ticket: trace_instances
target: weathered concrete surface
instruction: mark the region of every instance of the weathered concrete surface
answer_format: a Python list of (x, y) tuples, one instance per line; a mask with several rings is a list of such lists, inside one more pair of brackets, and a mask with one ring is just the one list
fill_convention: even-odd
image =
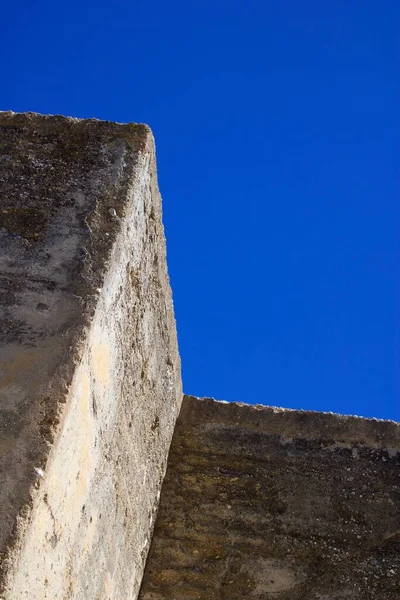
[(251, 600), (400, 600), (400, 424), (327, 414), (276, 409), (264, 407), (222, 403), (185, 397), (172, 444), (155, 531), (140, 595), (140, 600)]
[(1, 598), (9, 600), (135, 599), (140, 582), (171, 436), (181, 400), (180, 369), (170, 288), (166, 271), (165, 246), (151, 132), (145, 125), (126, 125), (26, 114), (0, 113), (0, 248), (1, 304), (0, 367), (0, 515)]

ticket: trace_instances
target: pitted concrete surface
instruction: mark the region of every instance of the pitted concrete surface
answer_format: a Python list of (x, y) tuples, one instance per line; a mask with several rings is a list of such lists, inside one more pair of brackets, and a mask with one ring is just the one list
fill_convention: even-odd
[(180, 367), (170, 287), (166, 270), (165, 245), (151, 131), (145, 126), (24, 114), (0, 113), (0, 294), (1, 318), (0, 349), (0, 516), (1, 598), (8, 600), (55, 600), (136, 598), (150, 539), (172, 432), (181, 401)]
[(185, 396), (172, 443), (154, 535), (140, 594), (140, 600), (400, 600), (400, 424), (331, 414), (296, 411), (219, 402)]

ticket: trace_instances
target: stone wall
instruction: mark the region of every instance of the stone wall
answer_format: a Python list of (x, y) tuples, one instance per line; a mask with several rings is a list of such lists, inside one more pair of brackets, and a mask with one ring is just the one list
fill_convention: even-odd
[(352, 417), (217, 402), (185, 396), (172, 443), (155, 531), (140, 594), (142, 600), (400, 600), (400, 424)]
[[(185, 396), (176, 427), (162, 490), (169, 448), (182, 398), (176, 331), (168, 277), (152, 135), (147, 126), (0, 112), (0, 600), (135, 600), (154, 600), (400, 600), (400, 424), (327, 414), (223, 403)], [(155, 533), (142, 579), (155, 522)]]
[(8, 600), (107, 600), (135, 598), (140, 584), (166, 465), (167, 454), (181, 399), (180, 367), (170, 288), (166, 268), (165, 245), (151, 131), (146, 126), (0, 112), (0, 297), (1, 317), (0, 352), (0, 519), (1, 599)]

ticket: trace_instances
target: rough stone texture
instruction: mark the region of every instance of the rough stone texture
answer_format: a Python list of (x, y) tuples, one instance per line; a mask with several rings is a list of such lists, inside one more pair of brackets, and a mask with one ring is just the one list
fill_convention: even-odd
[(1, 322), (0, 345), (0, 514), (1, 599), (9, 600), (135, 599), (140, 584), (173, 428), (181, 400), (180, 369), (171, 296), (166, 267), (164, 238), (151, 131), (144, 126), (0, 112), (0, 292)]
[(327, 414), (224, 403), (185, 397), (171, 447), (158, 516), (140, 595), (140, 600), (251, 600), (400, 600), (400, 424)]

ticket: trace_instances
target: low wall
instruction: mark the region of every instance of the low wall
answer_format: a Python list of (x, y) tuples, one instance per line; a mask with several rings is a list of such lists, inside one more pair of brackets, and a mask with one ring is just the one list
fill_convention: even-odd
[(170, 287), (167, 274), (160, 199), (157, 187), (153, 138), (147, 126), (0, 112), (0, 276), (1, 280), (0, 387), (0, 512), (1, 599), (10, 600), (135, 599), (140, 584), (158, 502), (171, 437), (181, 401), (180, 367)]
[(399, 600), (400, 594), (400, 424), (331, 414), (296, 411), (218, 402), (185, 396), (173, 440), (152, 544), (141, 589), (140, 600), (367, 600)]

